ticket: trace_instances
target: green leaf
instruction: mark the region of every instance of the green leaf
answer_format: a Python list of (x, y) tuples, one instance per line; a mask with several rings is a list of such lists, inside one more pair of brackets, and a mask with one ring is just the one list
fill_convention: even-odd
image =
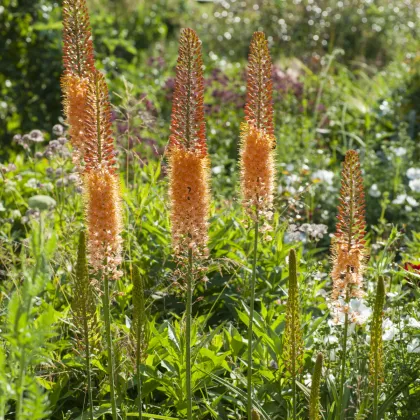
[(34, 209), (43, 210), (47, 210), (56, 206), (56, 202), (52, 197), (44, 195), (37, 195), (30, 198), (29, 197), (28, 203), (29, 207)]

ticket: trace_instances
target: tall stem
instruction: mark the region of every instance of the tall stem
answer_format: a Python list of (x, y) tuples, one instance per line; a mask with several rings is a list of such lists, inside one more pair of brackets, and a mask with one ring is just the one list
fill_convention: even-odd
[(187, 286), (187, 292), (186, 315), (186, 382), (187, 404), (187, 419), (192, 420), (192, 398), (191, 375), (191, 333), (192, 311), (193, 278), (193, 252), (191, 247), (188, 252), (188, 263)]
[(84, 318), (83, 316), (84, 324), (84, 332), (85, 346), (86, 356), (85, 358), (87, 374), (88, 388), (88, 393), (90, 412), (90, 419), (93, 420), (93, 402), (92, 387), (91, 374), (90, 353), (89, 332), (87, 316), (85, 312)]
[[(374, 391), (374, 399), (373, 416), (373, 420), (377, 420), (378, 418), (378, 383), (377, 376), (376, 378), (375, 376)], [(374, 375), (376, 376), (376, 374)]]
[(296, 377), (293, 377), (292, 386), (293, 407), (293, 420), (296, 420), (297, 413), (297, 409), (296, 392)]
[(107, 351), (108, 355), (108, 371), (110, 386), (110, 394), (113, 420), (117, 420), (117, 414), (115, 393), (114, 382), (114, 365), (112, 345), (111, 331), (110, 322), (110, 310), (109, 287), (109, 281), (107, 275), (105, 275), (104, 279), (103, 310), (106, 330)]
[(143, 416), (142, 415), (142, 386), (141, 382), (140, 361), (140, 352), (141, 342), (140, 344), (141, 336), (141, 324), (138, 320), (137, 331), (137, 337), (136, 358), (137, 375), (138, 387), (138, 403), (139, 419), (142, 420)]
[(247, 361), (248, 365), (247, 380), (247, 406), (248, 420), (252, 420), (252, 349), (253, 327), (254, 306), (255, 294), (256, 268), (257, 258), (259, 225), (258, 214), (257, 210), (254, 229), (255, 233), (254, 242), (253, 263), (252, 268), (251, 287), (250, 306), (249, 322), (248, 333), (248, 354)]
[(339, 393), (339, 418), (344, 420), (344, 410), (343, 399), (344, 393), (345, 371), (346, 364), (347, 348), (348, 322), (348, 312), (349, 300), (350, 294), (347, 286), (346, 297), (346, 303), (347, 309), (345, 313), (344, 325), (343, 338), (342, 348), (343, 348), (342, 360), (341, 369), (340, 386)]

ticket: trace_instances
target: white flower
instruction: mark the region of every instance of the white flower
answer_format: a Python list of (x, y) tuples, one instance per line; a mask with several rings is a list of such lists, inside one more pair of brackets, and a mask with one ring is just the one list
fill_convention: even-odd
[(304, 384), (308, 387), (310, 388), (312, 385), (312, 375), (310, 373), (306, 373), (308, 374), (304, 375)]
[(381, 193), (379, 189), (378, 188), (377, 184), (373, 184), (370, 188), (369, 191), (369, 195), (375, 198), (380, 197), (381, 195)]
[(216, 175), (220, 174), (223, 170), (223, 166), (216, 166), (212, 168), (212, 172)]
[(404, 203), (406, 199), (407, 195), (405, 194), (401, 194), (397, 196), (392, 202), (394, 204), (400, 205)]
[(409, 181), (409, 186), (412, 191), (416, 192), (420, 192), (420, 178), (417, 178)]
[[(348, 318), (351, 323), (349, 330), (350, 335), (355, 329), (355, 324), (364, 324), (371, 315), (373, 311), (367, 306), (366, 306), (363, 300), (354, 298), (350, 300), (350, 303), (348, 309)], [(345, 320), (346, 303), (341, 297), (338, 301), (334, 302), (334, 306), (332, 308), (332, 312), (335, 318), (333, 322), (335, 324), (339, 324), (343, 325)]]
[(409, 317), (408, 322), (408, 326), (413, 328), (417, 328), (420, 329), (420, 321), (419, 321), (412, 317)]
[(414, 338), (407, 346), (407, 352), (410, 353), (420, 353), (420, 342), (419, 338)]
[(416, 179), (420, 179), (420, 168), (409, 168), (406, 173), (406, 175), (409, 179), (413, 180)]
[(334, 174), (332, 171), (324, 170), (318, 170), (314, 172), (311, 177), (312, 180), (319, 180), (320, 182), (324, 182), (328, 184), (329, 185), (333, 185), (333, 182)]
[(385, 341), (389, 341), (393, 340), (398, 331), (394, 324), (393, 323), (390, 319), (385, 319), (382, 326), (383, 330), (383, 332), (382, 339)]
[(406, 148), (402, 147), (399, 147), (395, 148), (391, 148), (391, 150), (397, 157), (401, 157), (405, 155), (406, 155), (407, 151)]
[(324, 344), (328, 345), (329, 344), (335, 344), (339, 342), (339, 340), (337, 336), (333, 335), (328, 335), (324, 337)]
[(406, 200), (410, 206), (415, 207), (416, 207), (420, 204), (413, 198), (414, 197), (408, 196), (407, 195)]
[(350, 303), (349, 314), (349, 318), (354, 322), (361, 324), (365, 323), (372, 313), (372, 311), (369, 307), (365, 305), (364, 301), (360, 299), (351, 299)]

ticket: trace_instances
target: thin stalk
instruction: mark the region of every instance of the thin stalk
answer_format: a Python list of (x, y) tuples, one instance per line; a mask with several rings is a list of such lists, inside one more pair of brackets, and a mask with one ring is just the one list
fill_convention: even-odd
[[(344, 420), (344, 412), (343, 399), (344, 393), (345, 371), (346, 364), (347, 348), (348, 322), (348, 309), (347, 309), (345, 313), (343, 339), (342, 347), (343, 349), (340, 380), (339, 399), (339, 418)], [(346, 306), (348, 307), (349, 303), (349, 291), (347, 287), (346, 298)]]
[(187, 286), (187, 292), (186, 315), (186, 375), (187, 419), (192, 420), (192, 404), (191, 369), (191, 334), (192, 312), (192, 304), (193, 282), (193, 252), (191, 247), (188, 252), (188, 263)]
[(90, 420), (94, 420), (93, 413), (93, 399), (92, 388), (91, 373), (90, 352), (89, 333), (87, 317), (86, 312), (84, 318), (83, 316), (84, 328), (84, 334), (85, 344), (86, 358), (85, 362), (86, 362), (87, 377), (88, 385), (88, 393), (90, 412)]
[[(20, 420), (22, 415), (24, 392), (24, 388), (27, 365), (26, 352), (25, 345), (21, 349), (21, 352), (19, 374), (16, 384), (17, 399), (16, 404), (16, 420)], [(33, 285), (40, 269), (41, 260), (43, 253), (44, 242), (43, 231), (43, 216), (41, 210), (39, 217), (38, 246), (40, 247), (35, 251), (39, 254), (36, 257), (36, 262), (32, 277), (32, 285)], [(32, 300), (31, 291), (27, 288), (31, 287), (25, 282), (23, 292), (23, 302), (24, 311), (26, 311), (26, 322), (29, 322), (29, 320), (32, 308)], [(19, 331), (18, 327), (18, 323), (24, 314), (19, 310), (19, 314), (16, 318), (15, 323), (15, 332)]]
[(137, 336), (136, 357), (137, 376), (138, 386), (138, 406), (139, 418), (140, 420), (143, 418), (142, 413), (142, 386), (141, 382), (140, 361), (140, 348), (141, 330), (141, 326), (140, 322), (138, 322), (137, 329)]
[[(377, 378), (375, 378), (374, 389), (374, 399), (373, 404), (374, 402), (373, 409), (373, 420), (377, 420), (378, 418), (378, 382)], [(378, 361), (376, 359), (375, 361), (375, 365), (376, 363), (375, 369), (377, 369), (377, 365)]]
[(293, 420), (296, 420), (297, 418), (297, 411), (296, 390), (296, 377), (293, 377), (292, 385), (292, 389), (293, 407)]
[(117, 420), (117, 413), (115, 392), (114, 383), (114, 366), (112, 344), (111, 332), (110, 321), (110, 310), (109, 287), (109, 281), (107, 276), (105, 274), (104, 279), (103, 309), (104, 315), (105, 324), (106, 332), (107, 350), (108, 356), (108, 371), (110, 386), (110, 397), (111, 401), (112, 413), (113, 420)]
[(259, 228), (258, 211), (256, 213), (256, 218), (254, 228), (255, 234), (254, 240), (253, 261), (252, 270), (251, 285), (250, 308), (249, 320), (248, 335), (248, 354), (247, 361), (248, 365), (247, 380), (247, 406), (248, 420), (252, 420), (252, 349), (253, 327), (254, 306), (255, 294), (256, 270), (257, 259), (258, 239)]
[(16, 420), (20, 420), (22, 415), (23, 397), (24, 391), (23, 393), (24, 381), (26, 372), (26, 368), (25, 351), (23, 348), (20, 364), (19, 377), (17, 383), (17, 389), (18, 396), (16, 404)]

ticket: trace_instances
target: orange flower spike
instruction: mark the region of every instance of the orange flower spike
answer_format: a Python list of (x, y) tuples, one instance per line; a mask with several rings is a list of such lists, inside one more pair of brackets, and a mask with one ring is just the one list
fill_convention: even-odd
[(63, 99), (64, 111), (69, 127), (69, 133), (71, 142), (74, 149), (74, 154), (73, 159), (76, 165), (80, 165), (84, 150), (84, 130), (82, 121), (86, 105), (86, 99), (88, 80), (89, 76), (95, 70), (94, 63), (94, 52), (88, 11), (85, 0), (63, 0), (63, 55), (64, 73), (61, 79), (61, 83), (64, 100)]
[(240, 172), (243, 203), (249, 216), (253, 217), (256, 211), (260, 214), (266, 212), (272, 207), (274, 188), (274, 178), (275, 174), (273, 146), (276, 139), (251, 125), (244, 123), (241, 126), (241, 147), (240, 151), (241, 163), (241, 172)]
[(101, 272), (114, 278), (118, 278), (122, 274), (117, 270), (121, 262), (122, 240), (120, 235), (122, 226), (120, 188), (118, 176), (104, 168), (100, 168), (85, 174), (84, 178), (86, 206), (86, 218), (88, 229), (88, 245), (89, 261), (95, 272)]
[(248, 123), (263, 131), (270, 136), (274, 136), (273, 108), (272, 91), (272, 64), (267, 41), (263, 32), (255, 32), (251, 41), (248, 61), (247, 88), (247, 95), (245, 109), (246, 120)]
[(188, 150), (200, 152), (204, 155), (207, 153), (205, 130), (204, 111), (204, 90), (203, 63), (201, 53), (201, 42), (196, 33), (191, 29), (187, 28), (182, 30), (179, 42), (179, 56), (177, 61), (175, 87), (173, 101), (171, 124), (170, 146), (182, 146)]
[(86, 98), (86, 107), (83, 116), (83, 125), (85, 129), (84, 138), (84, 149), (85, 171), (89, 172), (94, 169), (99, 168), (105, 168), (112, 173), (115, 173), (116, 155), (112, 134), (111, 109), (109, 101), (109, 94), (104, 75), (100, 72), (96, 70), (90, 75)]
[(83, 121), (85, 129), (85, 158), (84, 176), (86, 215), (88, 230), (88, 247), (90, 262), (95, 271), (110, 275), (114, 278), (118, 278), (121, 274), (117, 269), (121, 261), (122, 239), (121, 240), (122, 220), (121, 197), (118, 175), (115, 166), (115, 152), (112, 135), (111, 124), (111, 114), (107, 87), (104, 76), (96, 70), (90, 77), (87, 92), (87, 104)]
[(333, 280), (333, 291), (332, 295), (333, 299), (337, 299), (341, 297), (345, 298), (348, 290), (350, 297), (361, 297), (365, 294), (362, 289), (363, 284), (363, 275), (365, 268), (368, 255), (365, 243), (366, 228), (365, 215), (365, 199), (363, 185), (363, 181), (358, 152), (351, 150), (346, 153), (345, 160), (343, 165), (339, 204), (336, 229), (336, 233), (332, 243), (332, 259), (333, 267), (331, 275)]
[(190, 247), (197, 248), (198, 254), (204, 254), (208, 237), (208, 220), (210, 195), (209, 178), (209, 162), (206, 145), (203, 96), (204, 90), (203, 67), (201, 55), (201, 43), (195, 32), (190, 29), (184, 29), (181, 33), (172, 113), (171, 130), (168, 155), (170, 184), (169, 193), (171, 204), (171, 216), (173, 245), (177, 253), (183, 253)]
[(86, 77), (95, 70), (94, 61), (94, 51), (92, 39), (89, 15), (86, 3), (86, 0), (63, 0), (63, 62), (65, 70), (65, 74), (71, 74), (81, 78)]
[(245, 107), (245, 122), (241, 127), (240, 159), (241, 173), (241, 186), (244, 206), (249, 216), (253, 218), (265, 214), (269, 217), (269, 210), (272, 206), (273, 200), (275, 171), (274, 164), (274, 149), (276, 145), (274, 133), (272, 94), (272, 63), (264, 33), (256, 32), (251, 39), (247, 80), (247, 99)]

